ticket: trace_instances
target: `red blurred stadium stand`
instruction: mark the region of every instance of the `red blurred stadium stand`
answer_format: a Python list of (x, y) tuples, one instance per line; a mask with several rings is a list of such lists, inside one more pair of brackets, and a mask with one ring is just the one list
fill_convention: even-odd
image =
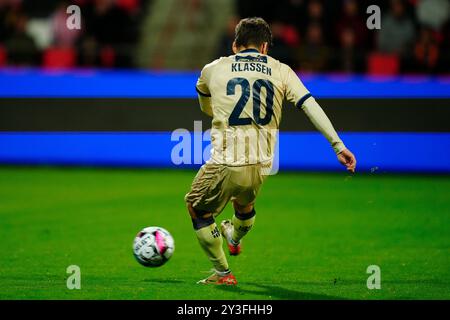
[(45, 51), (43, 55), (43, 68), (55, 68), (57, 69), (72, 68), (76, 65), (76, 54), (73, 48), (50, 48)]
[(133, 12), (133, 11), (137, 10), (140, 5), (140, 0), (117, 0), (116, 4), (118, 7), (123, 9), (129, 12)]
[(368, 62), (368, 73), (371, 75), (396, 75), (399, 73), (400, 65), (398, 56), (393, 54), (373, 53), (369, 55)]
[(5, 49), (3, 48), (5, 47), (0, 46), (0, 67), (5, 66), (7, 62), (7, 54)]

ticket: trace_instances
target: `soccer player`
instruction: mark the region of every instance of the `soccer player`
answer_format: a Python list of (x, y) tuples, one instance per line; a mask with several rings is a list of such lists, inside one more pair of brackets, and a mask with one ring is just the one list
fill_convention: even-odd
[[(276, 135), (281, 119), (282, 104), (284, 100), (294, 103), (297, 108), (303, 110), (318, 130), (326, 137), (337, 155), (338, 161), (346, 167), (348, 171), (355, 172), (356, 158), (345, 146), (322, 109), (291, 68), (267, 55), (272, 39), (270, 27), (262, 18), (246, 18), (239, 22), (235, 30), (235, 38), (232, 49), (235, 54), (215, 60), (204, 67), (196, 85), (201, 111), (212, 117), (211, 140), (211, 158), (199, 170), (185, 199), (199, 243), (214, 267), (213, 275), (198, 282), (204, 284), (237, 285), (236, 279), (230, 270), (222, 245), (222, 236), (227, 242), (230, 255), (238, 255), (241, 250), (241, 240), (253, 227), (256, 213), (254, 205), (258, 191), (272, 165), (276, 140)], [(231, 220), (222, 221), (219, 232), (215, 219), (231, 199), (235, 213)]]

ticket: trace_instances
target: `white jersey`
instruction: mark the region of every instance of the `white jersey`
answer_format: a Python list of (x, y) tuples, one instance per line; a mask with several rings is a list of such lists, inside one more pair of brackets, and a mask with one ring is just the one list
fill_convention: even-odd
[(282, 106), (284, 99), (296, 103), (308, 97), (309, 93), (295, 73), (290, 67), (269, 56), (260, 54), (257, 50), (249, 49), (234, 55), (218, 59), (204, 67), (197, 83), (197, 90), (200, 95), (211, 97), (212, 116), (211, 141), (212, 146), (211, 157), (211, 162), (229, 165), (243, 165), (261, 163), (270, 163), (273, 159), (278, 128), (281, 120)]
[(213, 117), (211, 132), (211, 142), (212, 146), (210, 162), (232, 166), (238, 166), (261, 163), (270, 165), (273, 159), (278, 130), (281, 119), (283, 101), (286, 100), (300, 107), (312, 96), (295, 73), (290, 67), (267, 55), (263, 55), (254, 49), (247, 49), (235, 55), (220, 58), (205, 66), (202, 71), (196, 86), (201, 105), (207, 104), (210, 110), (203, 110)]

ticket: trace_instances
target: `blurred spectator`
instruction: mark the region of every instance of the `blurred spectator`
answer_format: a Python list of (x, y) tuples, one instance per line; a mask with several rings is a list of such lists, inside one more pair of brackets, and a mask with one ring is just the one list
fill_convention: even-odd
[(321, 24), (326, 22), (324, 22), (325, 17), (324, 12), (324, 8), (322, 2), (319, 0), (310, 0), (308, 3), (307, 9), (308, 15), (308, 22), (309, 24), (313, 23), (317, 23)]
[(416, 65), (416, 71), (427, 72), (435, 72), (438, 65), (439, 60), (440, 56), (440, 49), (432, 30), (428, 28), (423, 27), (420, 32), (419, 38), (416, 43), (414, 47), (414, 57)]
[(127, 32), (131, 23), (126, 13), (117, 7), (114, 0), (94, 0), (93, 6), (89, 6), (84, 10), (84, 14), (86, 21), (87, 32), (94, 37), (97, 42), (102, 45), (109, 45), (121, 43), (129, 41), (129, 39)]
[(14, 24), (14, 29), (12, 34), (5, 43), (5, 47), (8, 53), (8, 61), (11, 65), (20, 66), (28, 66), (36, 64), (38, 60), (38, 50), (34, 41), (33, 38), (26, 33), (26, 29), (28, 18), (24, 14), (20, 14), (15, 17)]
[[(49, 48), (74, 48), (80, 56), (80, 65), (94, 67), (132, 67), (134, 48), (139, 37), (138, 25), (146, 13), (143, 9), (147, 7), (149, 0), (13, 0), (0, 0), (0, 48), (4, 48), (2, 56), (8, 55), (16, 64), (40, 64), (39, 54), (44, 52)], [(73, 4), (81, 7), (82, 30), (70, 30), (65, 26), (68, 16), (67, 7)], [(30, 52), (15, 56), (17, 52), (27, 51), (23, 48), (29, 48)], [(30, 17), (24, 21), (21, 17), (22, 24), (18, 24), (18, 18), (23, 16)]]
[(59, 2), (61, 1), (57, 0), (19, 0), (22, 4), (22, 6), (24, 13), (28, 15), (31, 19), (31, 17), (36, 18), (44, 18), (48, 17), (49, 13), (53, 11), (58, 3)]
[(307, 0), (279, 0), (277, 6), (272, 10), (277, 13), (275, 15), (275, 20), (278, 20), (288, 25), (295, 27), (298, 31), (303, 30), (306, 26), (307, 15), (306, 8)]
[(322, 37), (324, 42), (329, 43), (332, 39), (331, 40), (332, 35), (330, 33), (330, 24), (332, 21), (331, 17), (327, 16), (323, 2), (320, 0), (309, 0), (307, 6), (307, 16), (302, 27), (302, 33), (305, 37), (309, 30), (310, 25), (319, 25), (322, 32)]
[(336, 38), (342, 43), (342, 33), (346, 33), (348, 37), (348, 31), (350, 28), (353, 32), (353, 36), (354, 45), (358, 47), (365, 47), (367, 43), (367, 36), (368, 30), (366, 26), (365, 22), (359, 13), (359, 6), (357, 0), (343, 0), (342, 12), (339, 16), (335, 29)]
[(424, 26), (430, 27), (437, 31), (441, 30), (444, 25), (449, 18), (450, 10), (450, 4), (448, 0), (420, 0), (417, 6), (417, 13), (418, 21)]
[(273, 46), (269, 49), (269, 54), (276, 59), (281, 60), (295, 68), (298, 66), (294, 58), (294, 48), (298, 46), (299, 42), (299, 36), (296, 29), (279, 21), (275, 21), (271, 24), (271, 28), (273, 37)]
[(364, 71), (365, 67), (365, 52), (357, 46), (357, 36), (355, 30), (351, 28), (345, 28), (340, 31), (339, 37), (340, 43), (340, 47), (336, 54), (333, 54), (333, 70), (348, 73), (359, 73)]
[[(83, 66), (92, 66), (92, 64), (99, 66), (118, 67), (132, 67), (132, 58), (130, 55), (132, 44), (136, 42), (137, 38), (137, 33), (134, 28), (134, 24), (129, 14), (118, 7), (115, 0), (94, 0), (92, 4), (83, 8), (86, 32), (81, 41), (80, 48), (80, 60)], [(106, 57), (107, 62), (103, 61), (104, 57)]]
[(0, 41), (6, 41), (10, 36), (14, 34), (16, 29), (15, 26), (16, 21), (20, 15), (24, 14), (21, 9), (21, 0), (0, 0)]
[(27, 34), (31, 36), (39, 50), (44, 50), (52, 44), (53, 40), (53, 35), (51, 22), (50, 18), (30, 18), (27, 24), (26, 29)]
[(317, 23), (313, 23), (307, 27), (307, 32), (305, 42), (300, 48), (299, 59), (300, 68), (305, 71), (316, 72), (322, 72), (327, 69), (330, 56), (330, 53), (329, 49), (324, 42), (323, 31), (321, 25)]
[(217, 50), (217, 57), (228, 56), (232, 54), (233, 54), (232, 49), (232, 44), (234, 40), (235, 28), (240, 19), (236, 16), (232, 16), (228, 21), (227, 24), (226, 29), (224, 33), (220, 38)]
[(10, 11), (10, 7), (9, 0), (0, 0), (0, 42), (1, 42), (5, 41), (8, 36), (12, 33), (12, 28), (11, 28), (9, 23), (8, 22), (8, 16)]
[[(270, 48), (270, 55), (295, 68), (317, 72), (337, 71), (346, 73), (363, 72), (367, 69), (369, 58), (378, 53), (382, 56), (391, 56), (398, 62), (397, 56), (401, 58), (401, 72), (450, 73), (450, 0), (376, 0), (383, 14), (381, 30), (368, 30), (365, 24), (367, 16), (365, 8), (373, 1), (347, 0), (326, 1), (322, 0), (260, 0), (235, 0), (236, 15), (228, 21), (223, 34), (217, 41), (207, 39), (198, 46), (218, 46), (215, 57), (232, 54), (231, 46), (238, 17), (261, 16), (271, 25), (274, 37), (274, 46)], [(0, 65), (10, 64), (21, 65), (41, 65), (40, 55), (50, 49), (75, 49), (78, 66), (108, 68), (134, 68), (135, 49), (140, 39), (148, 39), (147, 34), (154, 31), (144, 27), (151, 16), (146, 9), (149, 4), (160, 0), (0, 0)], [(82, 31), (66, 29), (67, 7), (71, 4), (80, 5), (82, 15)], [(192, 2), (196, 11), (207, 10), (199, 4), (209, 0), (196, 0)], [(173, 16), (167, 19), (175, 19), (178, 13), (173, 9)], [(201, 68), (194, 60), (192, 66)], [(140, 31), (147, 33), (141, 38)], [(210, 28), (221, 28), (216, 24)], [(175, 50), (168, 46), (168, 50)]]
[(78, 62), (80, 66), (85, 67), (93, 67), (101, 65), (99, 52), (100, 50), (97, 41), (91, 36), (86, 36), (81, 42), (79, 46), (78, 58)]
[(393, 53), (401, 55), (406, 55), (414, 40), (415, 31), (412, 19), (407, 15), (405, 5), (403, 0), (391, 0), (390, 5), (390, 9), (388, 13), (382, 17), (382, 27), (379, 32), (378, 45), (380, 51), (384, 53)]

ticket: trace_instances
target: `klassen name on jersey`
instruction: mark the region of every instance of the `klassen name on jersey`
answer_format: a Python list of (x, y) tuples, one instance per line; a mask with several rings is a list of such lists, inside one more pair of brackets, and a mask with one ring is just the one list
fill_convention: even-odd
[(255, 62), (245, 62), (243, 63), (232, 63), (231, 66), (231, 72), (237, 72), (254, 71), (262, 73), (270, 76), (272, 75), (271, 70), (271, 68), (263, 64)]

